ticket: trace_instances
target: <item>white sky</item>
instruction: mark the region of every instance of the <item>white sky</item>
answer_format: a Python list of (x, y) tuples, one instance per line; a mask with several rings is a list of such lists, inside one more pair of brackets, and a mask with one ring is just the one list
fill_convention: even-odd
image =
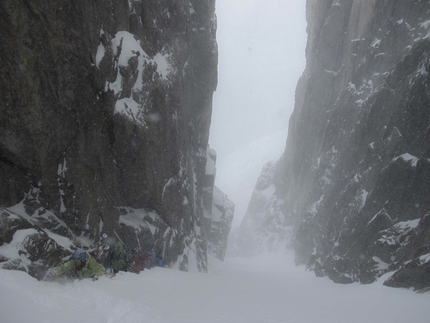
[(305, 62), (306, 23), (305, 18), (305, 0), (217, 0), (216, 9), (218, 20), (217, 38), (219, 49), (219, 75), (218, 88), (215, 92), (210, 141), (211, 147), (217, 150), (219, 157), (223, 158), (247, 143), (271, 132), (287, 127), (294, 103), (294, 93), (297, 81), (303, 71)]
[[(214, 96), (214, 104), (210, 137), (210, 146), (217, 151), (217, 174), (216, 185), (226, 193), (236, 206), (234, 225), (238, 223), (244, 215), (254, 185), (264, 163), (282, 154), (285, 144), (276, 136), (276, 143), (269, 149), (257, 150), (261, 146), (261, 139), (270, 137), (283, 131), (285, 135), (281, 140), (286, 141), (288, 121), (294, 106), (294, 95), (297, 82), (304, 69), (305, 63), (306, 30), (305, 9), (305, 0), (217, 0), (216, 7), (218, 22), (217, 38), (219, 50), (219, 73), (218, 88)], [(254, 161), (253, 171), (239, 174), (233, 170), (242, 167), (234, 164), (234, 160), (243, 164), (243, 159), (236, 158), (238, 152), (252, 154)], [(244, 180), (240, 176), (246, 176), (246, 184)], [(249, 169), (250, 165), (241, 165)], [(238, 187), (238, 183), (242, 183), (242, 187)], [(254, 145), (260, 139), (260, 144)]]

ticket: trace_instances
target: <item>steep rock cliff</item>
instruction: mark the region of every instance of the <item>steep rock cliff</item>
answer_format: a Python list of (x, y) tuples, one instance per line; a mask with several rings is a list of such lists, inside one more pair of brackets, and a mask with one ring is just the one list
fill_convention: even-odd
[(233, 242), (229, 247), (229, 251), (234, 255), (244, 256), (248, 257), (268, 252), (275, 253), (284, 251), (291, 239), (291, 226), (284, 214), (281, 207), (284, 201), (275, 194), (274, 176), (276, 163), (270, 160), (263, 168), (254, 189), (245, 215), (239, 227), (234, 233), (233, 238)]
[(421, 281), (418, 285), (411, 280), (404, 282), (403, 286), (421, 287), (430, 285), (428, 265), (429, 228), (427, 218), (430, 213), (430, 108), (429, 74), (430, 36), (430, 5), (427, 1), (307, 0), (308, 40), (306, 52), (307, 66), (297, 86), (295, 109), (291, 117), (285, 153), (276, 170), (276, 194), (284, 199), (283, 212), (295, 221), (295, 243), (297, 262), (313, 269), (319, 275), (326, 275), (338, 282), (358, 281), (368, 284), (387, 271), (400, 270), (411, 260), (417, 265), (411, 271), (421, 272)]
[[(184, 269), (192, 253), (199, 270), (206, 271), (206, 238), (202, 229), (202, 191), (205, 174), (206, 154), (212, 106), (212, 95), (217, 85), (217, 58), (215, 5), (213, 0), (195, 1), (134, 0), (114, 1), (6, 1), (0, 3), (0, 168), (1, 244), (35, 245), (29, 239), (64, 254), (72, 247), (80, 245), (93, 246), (103, 231), (111, 235), (115, 228), (125, 242), (135, 246), (139, 240), (163, 255), (167, 264), (182, 260)], [(17, 261), (32, 264), (41, 256), (27, 249), (19, 253), (26, 258)], [(61, 244), (62, 239), (54, 239), (58, 235), (68, 237), (70, 243)]]
[(203, 196), (203, 226), (207, 240), (207, 246), (208, 252), (212, 254), (218, 259), (222, 261), (224, 260), (228, 244), (228, 240), (234, 213), (234, 205), (228, 198), (219, 188), (215, 186), (216, 168), (216, 152), (212, 149), (207, 149), (206, 178)]
[[(276, 224), (278, 232), (293, 227), (292, 245), (296, 248), (296, 261), (315, 271), (317, 275), (328, 276), (336, 282), (344, 283), (355, 282), (370, 283), (387, 272), (395, 272), (385, 283), (390, 286), (413, 287), (417, 289), (430, 286), (430, 238), (429, 233), (430, 199), (430, 47), (430, 3), (425, 1), (307, 0), (308, 39), (306, 53), (307, 65), (297, 85), (295, 109), (290, 119), (289, 130), (285, 152), (276, 166), (271, 182), (276, 188), (273, 194), (262, 201), (258, 183), (241, 228), (243, 233), (253, 223), (246, 237), (265, 236), (265, 241), (280, 239), (278, 234), (269, 228)], [(269, 216), (274, 204), (267, 201), (276, 201), (280, 205), (274, 220)]]

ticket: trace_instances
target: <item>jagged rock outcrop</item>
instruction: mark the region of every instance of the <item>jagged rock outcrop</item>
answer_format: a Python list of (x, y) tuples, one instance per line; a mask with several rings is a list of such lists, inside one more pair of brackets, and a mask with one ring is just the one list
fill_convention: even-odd
[(335, 281), (345, 283), (356, 281), (370, 283), (386, 272), (400, 270), (387, 281), (388, 285), (420, 288), (430, 286), (428, 263), (429, 255), (428, 215), (430, 211), (430, 90), (430, 5), (428, 1), (307, 0), (308, 40), (306, 52), (307, 64), (296, 90), (296, 105), (290, 120), (289, 131), (285, 153), (277, 166), (275, 178), (277, 196), (284, 198), (283, 213), (295, 220), (295, 237), (296, 259), (299, 264), (305, 264), (319, 275), (326, 275)]
[(203, 226), (207, 240), (207, 250), (218, 259), (222, 261), (224, 260), (227, 248), (229, 235), (234, 214), (234, 205), (222, 191), (215, 186), (216, 168), (216, 152), (212, 149), (207, 149), (206, 178), (203, 196)]
[(221, 191), (218, 187), (214, 187), (213, 198), (213, 203), (211, 212), (212, 216), (210, 229), (207, 234), (208, 242), (208, 251), (218, 259), (223, 261), (225, 257), (229, 241), (229, 236), (234, 215), (234, 206), (233, 202), (229, 200), (226, 194)]
[(248, 206), (247, 211), (239, 227), (234, 234), (233, 244), (229, 248), (229, 252), (234, 255), (249, 257), (268, 252), (273, 253), (284, 250), (291, 239), (291, 223), (289, 223), (282, 210), (283, 200), (275, 195), (274, 174), (276, 165), (275, 161), (269, 161), (263, 168), (256, 184)]
[[(206, 271), (206, 238), (202, 229), (202, 198), (213, 93), (217, 83), (217, 58), (215, 5), (213, 0), (165, 1), (161, 0), (99, 1), (6, 1), (0, 4), (0, 141), (0, 204), (2, 208), (1, 227), (1, 241), (5, 246), (21, 236), (21, 230), (36, 230), (40, 241), (56, 248), (54, 234), (67, 236), (70, 241), (85, 240), (88, 247), (104, 232), (111, 234), (115, 228), (129, 244), (136, 244), (136, 236), (163, 254), (166, 263), (188, 260), (193, 252), (198, 270)], [(33, 260), (38, 257), (26, 249), (27, 259)]]

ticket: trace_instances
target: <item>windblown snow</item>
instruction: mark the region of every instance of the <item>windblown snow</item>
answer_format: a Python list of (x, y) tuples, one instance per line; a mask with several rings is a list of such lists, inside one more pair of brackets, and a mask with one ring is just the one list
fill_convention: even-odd
[(350, 284), (346, 285), (335, 284), (327, 278), (317, 278), (314, 274), (294, 265), (292, 252), (286, 255), (267, 255), (252, 259), (228, 258), (224, 264), (211, 258), (208, 274), (182, 272), (175, 269), (155, 268), (137, 274), (121, 272), (112, 278), (103, 277), (97, 281), (86, 280), (69, 282), (65, 284), (38, 281), (23, 272), (0, 270), (0, 321), (4, 323), (21, 322), (44, 323), (49, 322), (74, 323), (78, 322), (111, 323), (145, 322), (170, 323), (210, 323), (231, 322), (306, 323), (310, 322), (329, 323), (402, 323), (407, 322), (428, 323), (430, 315), (430, 293), (418, 294), (410, 290), (389, 288), (382, 285), (383, 280), (371, 285)]

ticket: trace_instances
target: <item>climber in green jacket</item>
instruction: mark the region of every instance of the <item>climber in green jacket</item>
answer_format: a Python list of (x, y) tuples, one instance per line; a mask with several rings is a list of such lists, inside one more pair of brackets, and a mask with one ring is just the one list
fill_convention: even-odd
[(112, 249), (111, 248), (109, 253), (105, 260), (104, 264), (107, 269), (111, 269), (115, 275), (117, 273), (120, 271), (130, 271), (132, 266), (133, 260), (132, 256), (125, 250), (124, 245), (120, 242), (116, 242)]
[(93, 278), (95, 281), (97, 278), (105, 274), (105, 269), (102, 264), (98, 263), (95, 258), (82, 249), (78, 249), (72, 254), (72, 259), (61, 265), (54, 268), (50, 274), (52, 280), (56, 278), (63, 275), (74, 279)]

